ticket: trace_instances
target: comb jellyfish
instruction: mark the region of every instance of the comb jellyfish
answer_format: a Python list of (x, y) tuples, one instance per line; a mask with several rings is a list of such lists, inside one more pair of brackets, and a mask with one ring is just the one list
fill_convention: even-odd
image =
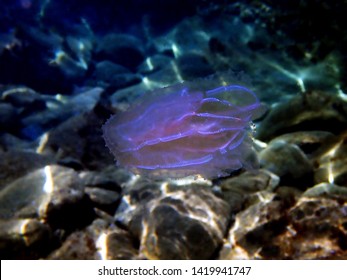
[(242, 85), (232, 85), (222, 86), (204, 91), (197, 89), (197, 85), (193, 86), (183, 84), (158, 90), (134, 103), (124, 112), (112, 116), (103, 127), (103, 135), (107, 146), (115, 157), (118, 165), (126, 168), (137, 174), (158, 177), (180, 178), (192, 175), (199, 175), (207, 179), (211, 179), (228, 175), (233, 171), (242, 168), (253, 168), (255, 164), (254, 157), (250, 156), (252, 152), (252, 140), (250, 136), (250, 122), (259, 113), (260, 105), (259, 100), (252, 91)]

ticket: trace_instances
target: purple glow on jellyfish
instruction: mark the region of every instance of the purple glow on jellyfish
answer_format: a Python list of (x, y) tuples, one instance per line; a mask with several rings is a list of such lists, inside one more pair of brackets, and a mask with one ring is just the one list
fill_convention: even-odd
[(249, 136), (249, 124), (261, 106), (255, 94), (245, 87), (237, 85), (222, 86), (215, 89), (205, 91), (193, 90), (186, 86), (181, 85), (166, 88), (144, 97), (138, 102), (132, 105), (127, 111), (115, 115), (109, 119), (103, 127), (103, 133), (107, 146), (115, 157), (119, 165), (127, 168), (135, 173), (150, 176), (177, 178), (193, 175), (200, 175), (205, 178), (215, 178), (228, 175), (231, 171), (246, 167), (252, 167), (253, 163), (248, 157), (253, 144)]

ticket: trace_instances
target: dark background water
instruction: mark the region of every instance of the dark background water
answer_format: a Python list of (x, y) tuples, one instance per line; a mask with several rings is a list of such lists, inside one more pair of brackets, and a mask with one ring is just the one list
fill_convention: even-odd
[[(208, 36), (209, 52), (222, 53), (227, 48), (233, 48), (235, 53), (225, 55), (227, 59), (238, 52), (245, 56), (260, 54), (275, 63), (279, 60), (282, 68), (289, 68), (295, 63), (297, 68), (311, 66), (326, 61), (328, 56), (332, 61), (328, 63), (331, 68), (337, 67), (339, 72), (334, 79), (339, 80), (339, 85), (344, 89), (345, 60), (346, 38), (343, 25), (346, 8), (346, 1), (320, 1), (316, 0), (298, 1), (176, 1), (137, 1), (133, 0), (125, 1), (90, 0), (86, 1), (28, 0), (1, 0), (0, 34), (0, 83), (5, 84), (25, 84), (44, 93), (53, 93), (58, 92), (71, 93), (74, 85), (83, 85), (91, 78), (95, 64), (102, 59), (96, 50), (103, 36), (110, 34), (128, 34), (140, 40), (143, 55), (133, 63), (120, 63), (136, 73), (137, 67), (147, 57), (157, 54), (172, 55), (170, 48), (160, 50), (152, 44), (156, 39), (175, 29), (178, 23), (185, 19), (195, 16), (202, 20)], [(83, 38), (92, 44), (89, 54), (91, 57), (82, 73), (70, 75), (54, 67), (49, 63), (60, 49), (70, 53), (76, 61), (78, 54), (67, 47), (67, 37)], [(236, 67), (230, 61), (221, 67), (215, 66), (212, 71), (203, 71), (192, 76), (202, 76), (219, 70), (232, 69), (252, 74), (248, 69), (250, 65)], [(236, 19), (240, 21), (226, 30), (220, 30), (221, 26)], [(204, 52), (204, 45), (195, 45), (190, 49)], [(194, 33), (193, 23), (187, 34)], [(198, 63), (202, 60), (196, 59), (189, 64)]]

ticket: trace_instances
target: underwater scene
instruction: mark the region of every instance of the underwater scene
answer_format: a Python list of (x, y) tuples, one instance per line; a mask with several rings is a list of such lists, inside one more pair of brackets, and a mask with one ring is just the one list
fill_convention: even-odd
[(0, 259), (124, 260), (197, 259), (223, 260), (244, 259), (347, 259), (347, 35), (344, 24), (347, 10), (347, 1), (291, 0), (284, 1), (170, 0), (0, 0)]

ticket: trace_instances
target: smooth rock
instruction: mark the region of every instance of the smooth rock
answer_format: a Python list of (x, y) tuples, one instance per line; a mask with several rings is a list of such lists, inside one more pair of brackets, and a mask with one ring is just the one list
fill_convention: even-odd
[(222, 181), (220, 185), (223, 191), (232, 190), (237, 190), (246, 194), (254, 193), (255, 192), (265, 190), (270, 190), (268, 191), (274, 190), (278, 186), (279, 182), (279, 177), (265, 169), (258, 169), (260, 170), (247, 171), (237, 176), (233, 177), (227, 179)]
[(323, 131), (299, 131), (301, 132), (296, 132), (284, 134), (279, 136), (271, 141), (283, 141), (290, 144), (294, 144), (298, 146), (306, 155), (311, 155), (322, 147), (326, 143), (330, 141), (336, 137), (331, 132)]
[(1, 169), (0, 178), (0, 190), (4, 188), (7, 184), (35, 170), (43, 167), (47, 165), (56, 162), (51, 156), (43, 155), (32, 152), (27, 151), (11, 150), (13, 151), (2, 152), (0, 158), (0, 171)]
[(347, 104), (343, 99), (336, 95), (324, 92), (313, 91), (304, 94), (295, 96), (287, 102), (280, 104), (273, 108), (261, 123), (257, 129), (256, 138), (257, 138), (263, 141), (268, 141), (281, 134), (298, 131), (315, 130), (327, 131), (336, 134), (344, 131), (347, 126)]
[(112, 190), (117, 192), (121, 192), (122, 190), (121, 186), (125, 184), (134, 178), (134, 175), (125, 169), (120, 168), (115, 165), (116, 164), (112, 164), (99, 171), (84, 171), (79, 173), (79, 175), (82, 180), (84, 185), (87, 186), (98, 187), (107, 189)]
[(347, 201), (347, 188), (332, 184), (326, 183), (321, 183), (319, 184), (314, 186), (306, 190), (302, 195), (304, 197), (319, 197), (330, 198), (338, 200), (343, 200)]
[(45, 183), (50, 179), (49, 174), (49, 167), (45, 167), (29, 173), (21, 177), (5, 186), (0, 192), (0, 219), (8, 219), (13, 218), (20, 210), (22, 215), (27, 215), (22, 211), (27, 210), (31, 215), (34, 211), (34, 215), (39, 216), (40, 207), (44, 201), (48, 196), (47, 190), (45, 188)]
[(103, 118), (99, 118), (95, 113), (91, 112), (76, 116), (69, 119), (52, 130), (48, 134), (48, 139), (43, 148), (42, 153), (50, 155), (54, 155), (57, 160), (63, 160), (67, 158), (71, 161), (73, 159), (84, 167), (87, 167), (93, 170), (99, 170), (114, 163), (114, 159), (105, 147), (105, 144), (102, 135), (101, 127), (105, 120)]
[(98, 63), (97, 63), (95, 71), (93, 75), (96, 79), (96, 83), (102, 86), (101, 81), (103, 81), (105, 85), (111, 86), (113, 90), (127, 87), (141, 82), (141, 77), (138, 75), (132, 73), (126, 68), (120, 65), (114, 63), (110, 61), (103, 61)]
[(53, 235), (49, 227), (36, 219), (15, 219), (6, 221), (0, 220), (0, 259), (36, 259), (41, 258), (48, 254), (48, 252), (54, 248), (55, 244), (53, 239)]
[(142, 95), (146, 92), (148, 91), (148, 87), (143, 83), (141, 83), (122, 89), (120, 89), (116, 91), (111, 95), (110, 100), (112, 107), (121, 110), (126, 110), (132, 102)]
[(9, 133), (3, 133), (1, 134), (0, 135), (0, 147), (2, 147), (4, 151), (16, 150), (19, 151), (27, 150), (28, 151), (32, 150), (33, 151), (37, 148), (37, 144), (34, 142), (27, 141), (19, 138)]
[(120, 193), (118, 192), (113, 191), (101, 188), (91, 187), (86, 187), (85, 190), (86, 194), (87, 194), (94, 205), (99, 208), (103, 210), (112, 215), (114, 215), (116, 209), (120, 201)]
[(259, 159), (261, 167), (266, 169), (274, 173), (279, 176), (281, 180), (280, 183), (282, 185), (294, 185), (300, 187), (306, 188), (312, 185), (313, 181), (313, 167), (311, 163), (306, 156), (300, 149), (299, 147), (294, 144), (289, 144), (283, 141), (272, 141), (264, 150), (259, 153)]
[(182, 82), (182, 78), (177, 71), (177, 65), (173, 61), (170, 63), (166, 64), (163, 68), (159, 70), (149, 74), (145, 77), (148, 79), (149, 83), (148, 83), (151, 88), (148, 90), (154, 90), (158, 88), (163, 88), (172, 85), (177, 84)]
[(207, 59), (202, 55), (192, 53), (188, 53), (181, 56), (177, 58), (177, 64), (179, 71), (181, 75), (184, 80), (190, 80), (198, 78), (205, 77), (214, 73), (214, 71), (212, 67), (209, 63)]
[(97, 48), (97, 56), (99, 60), (109, 60), (121, 65), (127, 68), (131, 69), (135, 69), (144, 59), (142, 44), (141, 40), (133, 36), (126, 34), (108, 34), (99, 40)]
[(93, 206), (88, 196), (86, 195), (82, 181), (74, 170), (69, 168), (58, 166), (50, 166), (46, 168), (47, 177), (49, 176), (48, 186), (45, 186), (48, 191), (49, 195), (41, 207), (40, 212), (40, 216), (54, 229), (64, 229), (69, 231), (81, 228), (91, 223), (95, 217)]
[(27, 107), (31, 106), (38, 110), (39, 108), (44, 109), (46, 106), (45, 97), (41, 95), (37, 92), (29, 88), (25, 87), (13, 87), (15, 88), (11, 88), (4, 90), (1, 94), (1, 99), (8, 103), (11, 103), (13, 106), (18, 107)]
[(110, 230), (105, 239), (106, 249), (107, 247), (105, 259), (112, 260), (125, 260), (140, 259), (139, 258), (138, 240), (134, 239), (127, 231), (117, 228)]
[(33, 140), (40, 136), (43, 132), (52, 128), (72, 117), (78, 115), (92, 111), (98, 102), (100, 98), (103, 89), (99, 88), (94, 88), (78, 94), (62, 102), (57, 103), (53, 108), (49, 108), (41, 112), (38, 112), (22, 119), (23, 129), (22, 136)]
[(275, 189), (278, 185), (280, 180), (278, 176), (264, 169), (261, 169), (257, 171), (247, 171), (237, 176), (224, 180), (220, 184), (222, 194), (222, 198), (227, 201), (231, 208), (232, 213), (239, 212), (245, 205), (253, 200), (253, 194), (256, 195), (260, 192), (267, 190), (270, 191)]
[(74, 169), (76, 171), (80, 171), (84, 169), (83, 163), (79, 161), (81, 160), (71, 157), (65, 157), (63, 158), (58, 160), (57, 163), (59, 165), (70, 168)]
[(144, 62), (140, 65), (139, 64), (138, 71), (142, 74), (148, 74), (159, 71), (159, 70), (163, 69), (172, 62), (172, 58), (171, 58), (168, 56), (163, 55), (159, 54), (156, 54), (156, 55), (149, 57), (146, 58)]
[(55, 165), (46, 165), (45, 167), (31, 172), (25, 176), (21, 177), (9, 184), (0, 191), (0, 219), (9, 219), (13, 217), (39, 217), (55, 229), (60, 229), (73, 230), (84, 226), (90, 223), (95, 217), (93, 206), (89, 198), (85, 193), (83, 184), (77, 173), (72, 169)]

